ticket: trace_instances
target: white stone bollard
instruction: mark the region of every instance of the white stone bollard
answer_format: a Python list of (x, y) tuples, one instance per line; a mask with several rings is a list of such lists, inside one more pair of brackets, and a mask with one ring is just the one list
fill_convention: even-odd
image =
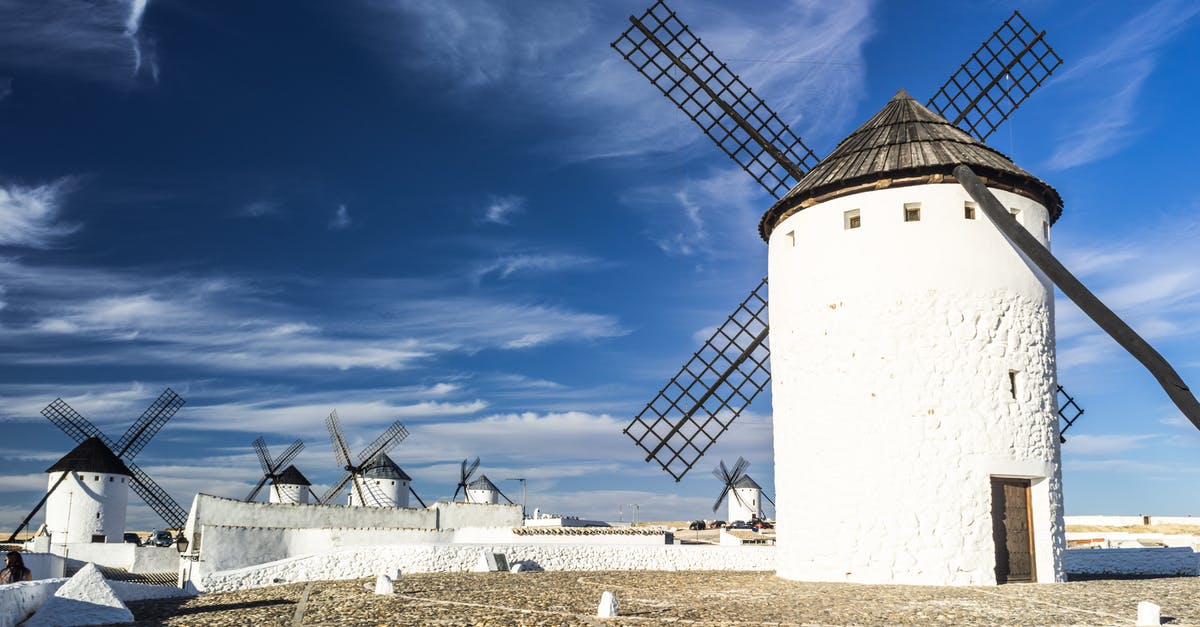
[(1158, 627), (1161, 623), (1160, 610), (1160, 606), (1154, 603), (1147, 601), (1138, 602), (1137, 611), (1137, 627)]
[(618, 616), (618, 603), (614, 594), (610, 591), (604, 591), (600, 600), (597, 613), (597, 617), (602, 618), (614, 618)]
[(377, 577), (374, 589), (374, 593), (378, 595), (390, 595), (394, 593), (394, 586), (391, 578), (386, 575), (381, 575)]
[(395, 571), (389, 574), (389, 575), (393, 582), (394, 583), (398, 582), (402, 580), (402, 569), (397, 567), (393, 570)]

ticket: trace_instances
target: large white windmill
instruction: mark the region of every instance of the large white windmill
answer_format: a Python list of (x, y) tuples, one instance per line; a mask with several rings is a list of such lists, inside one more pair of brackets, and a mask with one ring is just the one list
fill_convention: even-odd
[(1053, 320), (1053, 287), (1057, 287), (1152, 372), (1183, 414), (1200, 428), (1200, 405), (1167, 362), (1079, 283), (1050, 253), (1050, 226), (1062, 212), (1062, 200), (1053, 188), (982, 142), (1062, 63), (1043, 37), (1016, 12), (947, 81), (926, 107), (902, 90), (820, 162), (792, 131), (660, 1), (633, 23), (612, 45), (778, 200), (759, 222), (768, 249), (772, 323), (767, 325), (766, 279), (624, 431), (678, 481), (768, 383), (772, 385), (778, 532), (777, 574), (803, 580), (966, 585), (1019, 580), (1062, 581), (1064, 542)]

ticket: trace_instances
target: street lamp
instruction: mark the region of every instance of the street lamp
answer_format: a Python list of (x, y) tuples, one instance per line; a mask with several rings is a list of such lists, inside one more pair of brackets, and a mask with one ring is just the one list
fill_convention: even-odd
[(526, 516), (526, 478), (520, 477), (522, 478), (506, 478), (505, 481), (520, 481), (522, 488), (522, 495), (521, 499), (523, 520)]

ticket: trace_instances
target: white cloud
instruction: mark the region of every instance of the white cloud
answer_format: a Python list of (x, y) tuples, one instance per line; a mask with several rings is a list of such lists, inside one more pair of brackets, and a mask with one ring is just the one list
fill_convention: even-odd
[(1055, 143), (1058, 147), (1049, 160), (1048, 167), (1059, 170), (1078, 166), (1110, 156), (1125, 147), (1142, 130), (1134, 124), (1138, 117), (1137, 106), (1145, 83), (1156, 68), (1159, 57), (1170, 42), (1187, 28), (1200, 11), (1200, 5), (1186, 0), (1160, 0), (1141, 13), (1113, 29), (1114, 36), (1099, 39), (1095, 49), (1051, 83), (1070, 90), (1077, 103), (1070, 118), (1075, 124), (1063, 133)]
[(511, 217), (525, 211), (525, 199), (519, 196), (510, 195), (506, 196), (495, 196), (491, 198), (484, 211), (483, 221), (490, 223), (505, 225), (509, 224)]
[(41, 0), (37, 2), (0, 2), (0, 57), (7, 66), (70, 75), (85, 79), (126, 85), (148, 65), (155, 76), (158, 72), (150, 43), (143, 38), (140, 31), (148, 0), (99, 0), (92, 2), (79, 2), (75, 0)]
[(696, 256), (709, 261), (746, 258), (745, 250), (766, 249), (756, 231), (762, 208), (768, 205), (768, 197), (748, 175), (735, 165), (713, 170), (703, 177), (686, 179), (678, 186), (654, 185), (632, 190), (622, 195), (622, 202), (646, 212), (648, 237), (664, 252), (670, 255)]
[(596, 268), (604, 263), (597, 258), (588, 256), (562, 253), (527, 253), (519, 254), (505, 255), (475, 270), (472, 274), (473, 278), (477, 283), (489, 275), (502, 279), (506, 279), (518, 274), (541, 275), (565, 271)]
[(276, 215), (280, 213), (280, 203), (269, 200), (258, 200), (249, 203), (239, 209), (237, 213), (243, 217), (255, 218)]
[(1143, 448), (1159, 436), (1152, 434), (1123, 434), (1103, 435), (1080, 434), (1069, 437), (1069, 447), (1064, 447), (1064, 452), (1072, 457), (1078, 455), (1111, 455)]
[(345, 204), (339, 204), (332, 217), (328, 225), (330, 230), (344, 230), (349, 228), (352, 224), (352, 219)]
[(49, 248), (59, 239), (77, 230), (79, 225), (64, 224), (58, 220), (64, 198), (71, 188), (71, 179), (61, 179), (53, 183), (31, 187), (25, 187), (18, 185), (0, 186), (0, 246), (12, 246), (32, 248)]

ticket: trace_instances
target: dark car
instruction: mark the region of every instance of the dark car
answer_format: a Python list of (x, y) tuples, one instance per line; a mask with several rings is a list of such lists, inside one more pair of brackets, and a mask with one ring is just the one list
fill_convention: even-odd
[(717, 520), (712, 522), (709, 526), (709, 528), (716, 529), (723, 528), (726, 524), (726, 522), (722, 520)]
[(145, 545), (149, 546), (166, 547), (172, 546), (174, 542), (174, 536), (168, 531), (160, 530), (152, 533), (145, 541)]
[(755, 520), (750, 524), (756, 529), (774, 529), (774, 524), (768, 521), (764, 520)]
[(730, 530), (740, 529), (747, 530), (756, 530), (753, 526), (749, 524), (744, 521), (735, 521), (726, 525), (725, 529)]
[(123, 535), (123, 542), (127, 543), (140, 544), (140, 538), (137, 533), (129, 532), (125, 532)]
[(691, 521), (689, 528), (691, 530), (703, 530), (707, 527), (706, 523), (702, 520)]

